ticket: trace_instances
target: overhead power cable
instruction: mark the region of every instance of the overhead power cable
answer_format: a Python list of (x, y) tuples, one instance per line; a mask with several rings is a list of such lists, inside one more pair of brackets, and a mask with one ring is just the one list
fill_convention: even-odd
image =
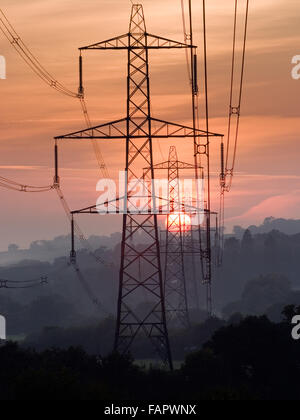
[(0, 279), (0, 289), (26, 289), (35, 287), (41, 285), (47, 284), (49, 279), (45, 276), (38, 279), (31, 280), (25, 281), (16, 281)]
[[(74, 221), (74, 230), (77, 237), (81, 242), (86, 249), (88, 250), (90, 255), (99, 263), (111, 269), (114, 265), (113, 264), (106, 261), (102, 258), (96, 255), (93, 249), (88, 240), (85, 236), (83, 232), (80, 227), (76, 221)], [(68, 219), (71, 223), (72, 219), (71, 212), (70, 208), (68, 204), (60, 187), (58, 186), (57, 185), (55, 189), (58, 195), (60, 201)]]
[[(71, 91), (56, 80), (42, 65), (39, 61), (32, 53), (8, 20), (2, 9), (0, 9), (0, 29), (9, 42), (25, 62), (34, 72), (38, 76), (49, 86), (57, 91), (70, 97), (79, 99), (81, 107), (87, 127), (91, 129), (92, 125), (89, 115), (84, 97), (84, 93), (82, 89), (77, 93)], [(48, 191), (55, 189), (69, 220), (70, 220), (70, 209), (61, 190), (57, 185), (53, 185), (42, 187), (31, 186), (22, 184), (0, 176), (0, 187), (16, 191), (22, 192), (39, 193)], [(91, 141), (98, 164), (104, 178), (109, 178), (109, 173), (103, 158), (98, 142), (94, 139)], [(95, 255), (88, 241), (80, 228), (76, 223), (76, 234), (80, 240), (90, 250), (90, 254), (100, 263), (107, 266), (111, 266), (99, 257)], [(81, 68), (81, 78), (82, 76), (82, 66)]]
[[(41, 187), (36, 187), (27, 185), (23, 185), (0, 176), (0, 187), (12, 190), (21, 192), (34, 193), (38, 193), (50, 191), (54, 189), (57, 193), (60, 201), (67, 216), (69, 221), (71, 221), (71, 212), (66, 200), (60, 187), (56, 185)], [(76, 221), (75, 227), (75, 231), (78, 238), (82, 243), (84, 247), (88, 249), (90, 255), (99, 263), (105, 266), (111, 268), (113, 263), (110, 264), (99, 256), (95, 255), (94, 251), (89, 242), (82, 231), (77, 222)]]
[[(237, 47), (238, 39), (238, 18), (239, 4), (238, 0), (235, 0), (233, 31), (232, 53), (231, 76), (229, 106), (228, 128), (225, 157), (224, 154), (224, 145), (222, 142), (221, 161), (221, 174), (220, 178), (221, 182), (220, 207), (220, 240), (221, 244), (220, 249), (219, 264), (222, 264), (224, 241), (225, 219), (225, 193), (230, 191), (232, 186), (233, 180), (237, 157), (237, 151), (239, 135), (242, 99), (244, 80), (247, 41), (249, 13), (249, 6), (250, 0), (246, 0), (244, 19), (243, 36), (241, 57), (240, 70), (240, 77), (236, 77), (238, 57)], [(237, 98), (235, 98), (234, 91), (237, 91)], [(238, 86), (236, 86), (236, 80), (238, 80)]]
[[(51, 277), (56, 276), (67, 268), (71, 266), (71, 264), (65, 265), (58, 270), (53, 273), (46, 276), (43, 276), (38, 279), (18, 281), (8, 280), (4, 279), (0, 279), (0, 289), (11, 289), (15, 290), (20, 289), (28, 289), (42, 285), (48, 284), (48, 278)], [(106, 315), (111, 315), (109, 311), (105, 308), (101, 301), (95, 296), (90, 287), (79, 267), (78, 264), (74, 265), (74, 269), (79, 280), (85, 292), (95, 307)]]
[(77, 276), (86, 294), (96, 308), (103, 313), (108, 316), (112, 315), (111, 314), (105, 307), (101, 301), (96, 297), (92, 291), (81, 270), (77, 263), (73, 265), (74, 269)]
[[(237, 57), (237, 41), (238, 13), (239, 5), (238, 0), (235, 0), (234, 23), (233, 37), (232, 60), (230, 94), (228, 128), (225, 163), (225, 176), (223, 184), (223, 189), (228, 192), (230, 191), (232, 184), (237, 155), (237, 150), (240, 124), (241, 110), (245, 68), (246, 50), (248, 28), (249, 8), (249, 0), (246, 0), (246, 5), (243, 35), (243, 40), (239, 84), (240, 85), (236, 86), (236, 71), (238, 58)], [(237, 87), (237, 98), (234, 98), (234, 92)], [(235, 118), (235, 129), (233, 126)]]
[[(73, 98), (79, 99), (86, 123), (89, 128), (91, 128), (91, 121), (88, 113), (83, 91), (75, 92), (72, 91), (59, 82), (51, 75), (34, 55), (23, 41), (19, 35), (11, 24), (1, 8), (0, 9), (0, 29), (6, 38), (26, 64), (27, 64), (36, 75), (49, 86), (60, 93)], [(104, 178), (108, 178), (109, 174), (98, 143), (94, 139), (92, 143), (94, 151), (101, 173)]]
[(35, 56), (31, 52), (18, 34), (8, 20), (2, 9), (0, 9), (0, 29), (4, 35), (16, 51), (35, 73), (39, 77), (52, 88), (66, 95), (74, 98), (78, 98), (78, 93), (72, 91), (68, 89), (60, 83), (46, 70)]
[[(190, 34), (188, 34), (186, 23), (185, 8), (185, 4), (184, 0), (181, 0), (182, 21), (183, 29), (184, 41), (186, 44), (189, 40), (190, 42)], [(190, 65), (189, 58), (189, 54), (188, 49), (185, 49), (186, 62), (187, 66), (187, 72), (189, 81), (192, 86), (192, 78)]]
[(55, 187), (52, 185), (39, 187), (39, 186), (24, 185), (0, 176), (0, 187), (1, 187), (12, 190), (22, 192), (38, 193), (42, 192), (46, 192), (51, 190)]

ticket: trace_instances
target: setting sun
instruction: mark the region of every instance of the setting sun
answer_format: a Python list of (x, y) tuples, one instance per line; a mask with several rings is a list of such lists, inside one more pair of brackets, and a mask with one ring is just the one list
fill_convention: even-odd
[(191, 228), (191, 217), (187, 214), (174, 214), (176, 213), (168, 215), (167, 220), (166, 222), (168, 231), (173, 232), (179, 232), (181, 227), (181, 232), (186, 232), (190, 230)]

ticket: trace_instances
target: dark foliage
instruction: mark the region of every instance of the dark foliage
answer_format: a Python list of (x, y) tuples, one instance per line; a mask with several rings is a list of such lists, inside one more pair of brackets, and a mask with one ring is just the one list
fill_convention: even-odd
[(104, 358), (88, 355), (81, 349), (72, 347), (67, 350), (51, 349), (39, 353), (29, 349), (21, 349), (16, 343), (8, 343), (0, 348), (0, 395), (2, 400), (131, 400), (135, 401), (144, 400), (158, 401), (162, 395), (165, 400), (179, 402), (197, 400), (298, 400), (300, 396), (299, 384), (300, 376), (300, 341), (294, 341), (291, 336), (290, 318), (300, 308), (288, 307), (284, 310), (285, 320), (278, 324), (273, 323), (266, 317), (249, 317), (239, 322), (236, 317), (234, 323), (218, 329), (213, 336), (200, 351), (189, 354), (181, 368), (172, 372), (153, 368), (137, 367), (130, 356), (122, 357), (116, 354), (112, 354)]
[(285, 276), (276, 274), (269, 274), (267, 275), (257, 277), (249, 281), (245, 286), (240, 299), (227, 305), (223, 309), (223, 315), (227, 318), (236, 313), (239, 313), (245, 315), (260, 315), (267, 314), (270, 319), (275, 322), (280, 322), (282, 319), (282, 309), (289, 303), (297, 305), (300, 304), (300, 295), (299, 291), (292, 290), (290, 281)]

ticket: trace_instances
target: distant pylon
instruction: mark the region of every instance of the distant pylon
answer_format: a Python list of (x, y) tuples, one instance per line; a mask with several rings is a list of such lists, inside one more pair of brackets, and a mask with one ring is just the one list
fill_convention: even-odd
[(190, 325), (187, 292), (184, 261), (184, 249), (183, 234), (192, 226), (186, 226), (184, 217), (190, 217), (182, 213), (182, 209), (180, 204), (182, 199), (180, 192), (179, 165), (176, 148), (173, 145), (170, 149), (169, 158), (168, 178), (169, 186), (170, 213), (167, 217), (166, 242), (165, 269), (165, 280), (164, 285), (167, 317), (167, 321), (177, 320), (187, 329)]
[(190, 219), (189, 215), (184, 212), (184, 197), (181, 196), (180, 175), (180, 170), (185, 169), (195, 170), (194, 165), (179, 161), (176, 148), (175, 146), (170, 146), (168, 162), (155, 165), (154, 169), (158, 170), (166, 169), (168, 172), (168, 189), (169, 213), (167, 217), (165, 243), (165, 256), (164, 285), (167, 319), (168, 323), (176, 324), (188, 328), (190, 325), (185, 268), (184, 251), (184, 237), (187, 231), (191, 229), (190, 223), (186, 223), (188, 218)]
[[(125, 196), (116, 200), (116, 212), (123, 215), (123, 231), (121, 247), (121, 258), (115, 350), (123, 354), (128, 353), (140, 332), (144, 332), (153, 344), (156, 351), (164, 362), (172, 369), (172, 360), (167, 327), (163, 284), (156, 204), (153, 157), (153, 138), (188, 138), (214, 136), (220, 135), (153, 118), (151, 114), (149, 71), (149, 49), (172, 49), (191, 48), (190, 45), (149, 34), (146, 29), (142, 5), (134, 4), (132, 8), (129, 33), (82, 48), (80, 50), (128, 50), (127, 101), (127, 116), (122, 119), (58, 137), (55, 139), (122, 139), (126, 141)], [(146, 203), (143, 211), (136, 211), (136, 191), (143, 179), (148, 188), (145, 193)], [(97, 205), (72, 212), (74, 214), (99, 214)], [(141, 299), (142, 292), (147, 293), (147, 304), (137, 310), (137, 305)], [(144, 244), (140, 244), (142, 232)], [(143, 173), (145, 167), (149, 168)]]

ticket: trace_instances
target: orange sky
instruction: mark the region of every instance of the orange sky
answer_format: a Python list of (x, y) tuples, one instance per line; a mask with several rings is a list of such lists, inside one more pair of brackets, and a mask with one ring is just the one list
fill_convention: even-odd
[[(250, 0), (249, 37), (237, 172), (232, 192), (227, 197), (227, 226), (229, 230), (235, 223), (245, 225), (262, 221), (267, 216), (300, 218), (299, 179), (299, 143), (300, 121), (299, 116), (300, 82), (291, 78), (291, 57), (300, 54), (300, 37), (299, 28), (300, 4), (298, 0)], [(1, 98), (0, 108), (1, 144), (0, 175), (29, 184), (49, 184), (53, 176), (53, 136), (84, 128), (84, 121), (77, 101), (60, 95), (46, 86), (28, 69), (1, 34), (0, 55), (5, 55), (7, 62), (7, 80), (0, 80)], [(130, 0), (3, 0), (0, 5), (23, 39), (48, 70), (61, 82), (73, 90), (77, 90), (77, 48), (127, 32), (130, 10)], [(34, 196), (1, 190), (0, 249), (6, 249), (8, 244), (14, 242), (24, 246), (34, 239), (46, 239), (69, 232), (69, 227), (54, 192)], [(210, 0), (207, 7), (209, 59), (210, 125), (212, 131), (226, 133), (228, 106), (231, 38), (234, 0)], [(92, 120), (96, 124), (123, 117), (125, 113), (126, 75), (126, 55), (119, 52), (89, 52), (84, 56), (86, 97)], [(168, 52), (157, 51), (151, 54), (151, 81), (153, 112), (156, 117), (190, 124), (190, 98), (184, 51)], [(60, 147), (62, 186), (72, 209), (94, 204), (97, 197), (95, 187), (98, 177), (97, 165), (89, 143), (67, 142)], [(148, 32), (183, 40), (181, 21), (180, 0), (143, 0)], [(101, 142), (102, 152), (113, 176), (124, 167), (124, 149), (121, 141)], [(109, 233), (116, 230), (119, 218), (94, 217), (82, 218), (83, 227), (90, 233)], [(194, 0), (195, 43), (200, 45), (201, 16), (199, 2)], [(175, 141), (180, 160), (192, 161), (191, 149), (179, 141)], [(217, 149), (212, 147), (213, 171), (218, 170), (219, 160)], [(162, 154), (166, 158), (171, 142), (161, 141)], [(156, 146), (155, 161), (161, 161), (162, 155)], [(214, 184), (214, 197), (218, 193)]]

